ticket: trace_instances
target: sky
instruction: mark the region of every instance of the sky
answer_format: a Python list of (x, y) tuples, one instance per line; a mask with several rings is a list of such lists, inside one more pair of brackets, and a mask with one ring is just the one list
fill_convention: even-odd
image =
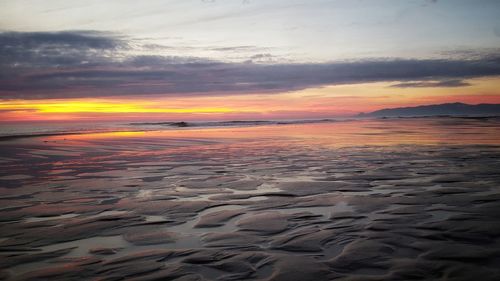
[(302, 0), (158, 0), (142, 1), (0, 0), (0, 121), (95, 120), (224, 120), (322, 118), (349, 116), (384, 108), (452, 102), (479, 103), (500, 103), (500, 1), (492, 0)]

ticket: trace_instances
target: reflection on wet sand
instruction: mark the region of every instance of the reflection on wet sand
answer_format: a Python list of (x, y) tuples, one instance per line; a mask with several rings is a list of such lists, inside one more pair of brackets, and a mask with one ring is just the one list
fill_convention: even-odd
[(223, 280), (412, 280), (431, 279), (464, 280), (482, 276), (487, 280), (499, 280), (500, 229), (496, 227), (500, 212), (500, 119), (422, 118), (418, 119), (360, 120), (346, 122), (290, 125), (87, 134), (8, 140), (0, 142), (0, 157), (3, 168), (0, 172), (0, 279), (54, 279)]

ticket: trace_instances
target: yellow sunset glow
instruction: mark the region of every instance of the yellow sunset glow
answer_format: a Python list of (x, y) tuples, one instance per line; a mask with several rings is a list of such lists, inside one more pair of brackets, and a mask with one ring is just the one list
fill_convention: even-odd
[(134, 103), (87, 101), (63, 101), (43, 102), (9, 101), (9, 102), (0, 102), (0, 110), (10, 110), (14, 111), (23, 110), (30, 110), (42, 113), (224, 113), (231, 112), (231, 109), (223, 107), (202, 107), (180, 108), (172, 108), (154, 107), (156, 103), (132, 102)]

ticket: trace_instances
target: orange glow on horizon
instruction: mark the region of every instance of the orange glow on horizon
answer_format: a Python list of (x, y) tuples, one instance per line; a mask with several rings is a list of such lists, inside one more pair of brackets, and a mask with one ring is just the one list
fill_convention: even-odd
[(102, 120), (232, 120), (255, 119), (290, 119), (325, 118), (356, 115), (361, 112), (368, 112), (384, 108), (399, 107), (454, 102), (462, 102), (474, 104), (483, 103), (500, 103), (500, 94), (498, 88), (500, 77), (492, 78), (479, 78), (467, 80), (471, 86), (459, 87), (397, 88), (392, 86), (397, 82), (384, 82), (338, 85), (307, 89), (298, 91), (272, 94), (255, 94), (219, 96), (164, 97), (160, 95), (154, 96), (128, 97), (115, 97), (94, 99), (12, 100), (0, 100), (0, 121)]

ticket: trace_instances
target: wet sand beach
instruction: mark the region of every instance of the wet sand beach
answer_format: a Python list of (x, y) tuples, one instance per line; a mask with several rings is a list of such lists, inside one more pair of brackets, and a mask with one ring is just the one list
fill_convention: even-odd
[(362, 120), (326, 123), (217, 128), (192, 128), (158, 131), (133, 131), (47, 136), (7, 139), (0, 142), (0, 280), (361, 280), (500, 280), (500, 118), (415, 118), (410, 119)]

